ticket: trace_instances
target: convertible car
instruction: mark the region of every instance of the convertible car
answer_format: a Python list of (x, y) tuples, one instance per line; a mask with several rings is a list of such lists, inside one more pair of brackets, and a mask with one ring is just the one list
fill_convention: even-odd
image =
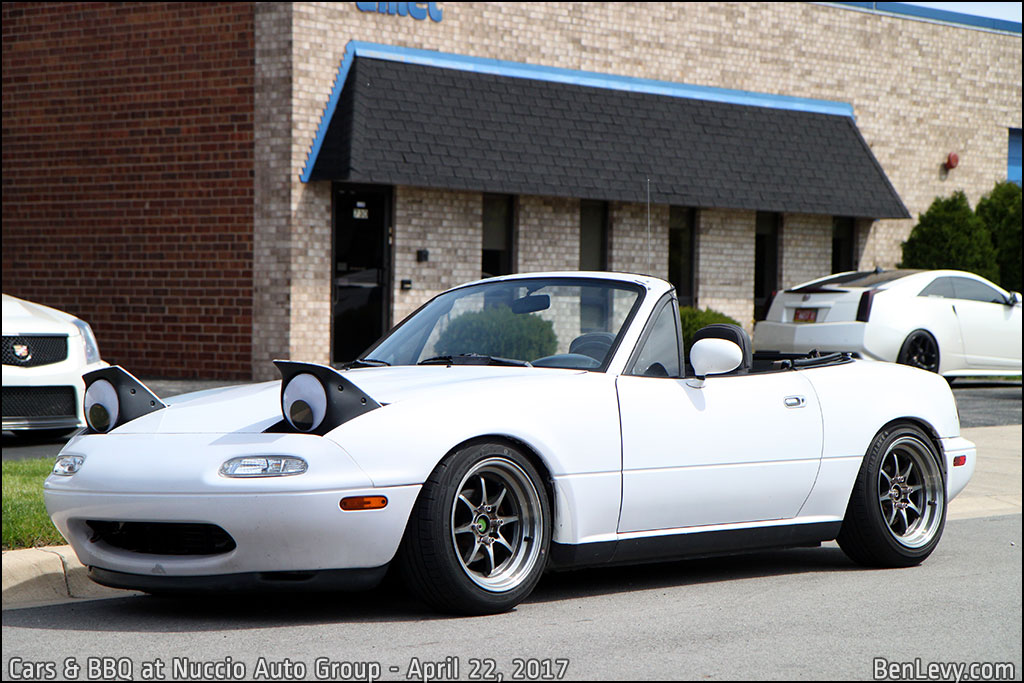
[(898, 568), (921, 562), (935, 549), (943, 530), (948, 502), (965, 487), (975, 467), (975, 447), (961, 436), (955, 403), (946, 381), (932, 372), (837, 354), (819, 357), (778, 354), (754, 357), (745, 331), (723, 324), (702, 329), (686, 358), (672, 285), (651, 277), (608, 273), (552, 273), (494, 278), (457, 287), (433, 298), (352, 363), (340, 368), (277, 360), (281, 381), (199, 392), (163, 402), (119, 366), (87, 374), (86, 413), (89, 427), (64, 447), (44, 488), (53, 521), (98, 583), (156, 593), (249, 590), (266, 588), (355, 589), (373, 586), (391, 566), (424, 602), (448, 613), (483, 614), (510, 610), (529, 595), (546, 570), (719, 554), (762, 548), (812, 546), (835, 538), (854, 562)]

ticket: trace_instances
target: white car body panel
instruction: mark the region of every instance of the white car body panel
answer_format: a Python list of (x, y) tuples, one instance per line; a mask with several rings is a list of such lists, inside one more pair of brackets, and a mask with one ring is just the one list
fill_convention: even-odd
[[(583, 551), (610, 543), (699, 534), (705, 531), (760, 530), (779, 526), (829, 524), (839, 527), (866, 449), (883, 426), (895, 420), (912, 420), (933, 436), (947, 463), (949, 499), (961, 490), (974, 468), (974, 445), (961, 438), (953, 397), (944, 379), (916, 369), (862, 360), (817, 368), (707, 378), (702, 388), (685, 379), (623, 375), (656, 305), (670, 290), (667, 283), (638, 276), (606, 275), (643, 284), (647, 293), (604, 372), (549, 368), (446, 364), (361, 368), (339, 374), (381, 405), (316, 436), (283, 429), (280, 381), (206, 391), (169, 400), (167, 406), (114, 428), (109, 434), (86, 434), (71, 440), (60, 455), (82, 455), (82, 469), (72, 476), (50, 475), (45, 484), (46, 505), (54, 521), (86, 565), (129, 574), (203, 577), (238, 573), (373, 568), (388, 564), (397, 550), (421, 486), (447, 454), (473, 439), (498, 437), (516, 443), (533, 456), (551, 490), (554, 543)], [(92, 542), (85, 519), (216, 524), (237, 542), (235, 550), (216, 556), (174, 557), (133, 553)], [(308, 471), (293, 476), (235, 479), (221, 475), (218, 468), (230, 458), (264, 455), (299, 457), (308, 463)], [(385, 509), (352, 512), (339, 509), (342, 497), (387, 496)], [(967, 466), (953, 468), (953, 455), (967, 455)], [(607, 277), (569, 273), (558, 277)]]
[(108, 366), (104, 361), (88, 362), (81, 331), (74, 323), (75, 317), (55, 309), (4, 294), (2, 298), (2, 333), (3, 337), (24, 336), (66, 336), (68, 344), (67, 357), (58, 362), (28, 367), (4, 364), (2, 368), (2, 383), (4, 387), (72, 387), (75, 392), (77, 416), (70, 418), (52, 418), (37, 416), (24, 416), (29, 419), (4, 419), (3, 427), (4, 431), (31, 429), (69, 429), (84, 426), (84, 420), (82, 410), (85, 387), (82, 378), (84, 373)]
[[(915, 330), (926, 330), (935, 338), (939, 349), (939, 373), (945, 376), (1021, 374), (1021, 303), (1011, 305), (919, 294), (937, 278), (964, 278), (983, 283), (1005, 296), (1011, 295), (978, 276), (958, 271), (937, 270), (914, 273), (876, 287), (868, 322), (856, 321), (859, 299), (868, 288), (834, 284), (833, 288), (847, 291), (827, 291), (828, 287), (816, 288), (815, 284), (836, 276), (831, 276), (799, 285), (792, 290), (778, 293), (765, 320), (755, 324), (754, 348), (759, 351), (774, 350), (786, 353), (849, 351), (866, 358), (895, 362), (906, 339)], [(795, 309), (817, 309), (817, 321), (812, 323), (793, 322)]]
[[(822, 437), (821, 415), (812, 385), (798, 373), (771, 373), (759, 375), (708, 378), (702, 388), (690, 387), (684, 379), (621, 376), (618, 381), (621, 410), (623, 454), (623, 499), (620, 532), (794, 518), (810, 492), (820, 465)], [(784, 398), (799, 397), (805, 401), (796, 408), (786, 408)]]

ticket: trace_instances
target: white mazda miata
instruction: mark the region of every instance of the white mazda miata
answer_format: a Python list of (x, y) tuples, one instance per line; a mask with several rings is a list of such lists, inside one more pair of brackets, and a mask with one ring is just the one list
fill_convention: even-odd
[(728, 324), (705, 327), (685, 359), (674, 290), (662, 279), (613, 273), (554, 273), (500, 277), (460, 286), (431, 300), (344, 369), (278, 360), (283, 381), (206, 391), (163, 402), (121, 368), (106, 368), (87, 375), (87, 430), (67, 443), (45, 485), (45, 505), (97, 583), (152, 592), (373, 586), (392, 565), (422, 600), (441, 610), (470, 614), (506, 611), (528, 597), (545, 570), (809, 545), (836, 539), (853, 561), (892, 568), (919, 563), (934, 550), (943, 530), (948, 502), (965, 487), (975, 467), (975, 447), (961, 436), (953, 395), (940, 376), (913, 368), (834, 355), (752, 357), (746, 332)]

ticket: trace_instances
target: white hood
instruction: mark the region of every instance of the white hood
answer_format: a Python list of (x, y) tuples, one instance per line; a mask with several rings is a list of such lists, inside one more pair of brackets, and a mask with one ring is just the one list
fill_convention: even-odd
[(7, 336), (26, 334), (66, 334), (70, 336), (78, 336), (77, 328), (71, 323), (73, 317), (58, 310), (3, 294), (2, 299), (2, 335)]
[[(260, 433), (283, 419), (280, 404), (280, 380), (264, 383), (207, 390), (165, 399), (167, 407), (132, 421), (114, 430), (114, 434), (191, 433)], [(382, 405), (417, 399), (436, 398), (447, 395), (454, 386), (464, 390), (469, 383), (475, 385), (495, 381), (542, 381), (546, 378), (564, 377), (568, 374), (583, 374), (583, 371), (559, 369), (493, 366), (455, 366), (431, 365), (355, 369), (342, 372), (345, 377)]]

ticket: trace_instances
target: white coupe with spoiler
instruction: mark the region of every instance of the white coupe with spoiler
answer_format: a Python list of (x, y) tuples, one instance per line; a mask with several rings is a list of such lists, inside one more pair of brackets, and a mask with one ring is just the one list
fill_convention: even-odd
[(754, 337), (755, 349), (797, 353), (846, 351), (863, 357), (911, 365), (947, 376), (1021, 375), (1022, 343), (1021, 294), (1006, 291), (979, 276), (961, 271), (878, 270), (832, 275), (780, 292), (774, 297), (765, 320), (756, 324)]
[(87, 375), (87, 430), (67, 443), (44, 487), (48, 511), (96, 582), (159, 593), (275, 589), (363, 588), (374, 585), (392, 567), (424, 602), (441, 610), (470, 615), (510, 610), (528, 596), (546, 570), (807, 545), (835, 539), (855, 562), (896, 568), (923, 562), (942, 535), (948, 502), (966, 486), (975, 465), (975, 446), (961, 437), (953, 396), (941, 377), (912, 368), (836, 356), (753, 355), (744, 330), (723, 324), (702, 329), (686, 359), (674, 291), (668, 283), (650, 277), (605, 273), (555, 273), (501, 277), (468, 284), (436, 296), (355, 361), (341, 368), (279, 360), (282, 381), (203, 392), (163, 402), (120, 367)]

